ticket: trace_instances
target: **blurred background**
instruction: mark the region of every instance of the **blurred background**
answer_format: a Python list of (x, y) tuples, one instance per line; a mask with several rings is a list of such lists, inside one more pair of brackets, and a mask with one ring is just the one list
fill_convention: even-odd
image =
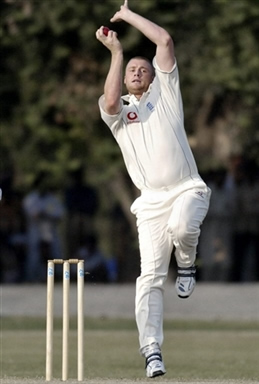
[[(119, 0), (2, 0), (0, 4), (1, 30), (0, 95), (0, 157), (0, 186), (4, 194), (0, 206), (0, 283), (44, 283), (46, 272), (46, 260), (50, 258), (84, 258), (89, 275), (88, 282), (133, 282), (139, 273), (139, 255), (135, 219), (128, 208), (139, 193), (129, 179), (118, 147), (109, 130), (101, 120), (97, 103), (102, 91), (110, 60), (110, 53), (95, 39), (95, 32), (103, 24), (117, 32), (124, 48), (125, 62), (138, 53), (152, 59), (156, 49), (140, 33), (124, 23), (112, 24), (108, 21), (123, 3)], [(186, 131), (201, 174), (212, 190), (211, 207), (202, 229), (197, 258), (199, 270), (198, 280), (205, 281), (240, 282), (259, 281), (259, 26), (259, 2), (252, 0), (167, 0), (130, 0), (131, 8), (166, 28), (173, 37), (180, 74), (182, 94), (184, 104)], [(173, 257), (170, 278), (174, 278), (175, 266)]]

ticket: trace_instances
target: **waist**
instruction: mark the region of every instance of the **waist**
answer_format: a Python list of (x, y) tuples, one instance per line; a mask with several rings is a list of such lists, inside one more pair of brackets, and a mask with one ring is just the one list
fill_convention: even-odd
[(195, 174), (197, 175), (188, 176), (182, 179), (178, 182), (173, 185), (170, 185), (162, 187), (158, 189), (145, 188), (141, 189), (141, 194), (143, 195), (152, 193), (167, 192), (174, 190), (185, 190), (196, 187), (202, 187), (206, 186), (205, 182), (202, 179), (199, 174)]

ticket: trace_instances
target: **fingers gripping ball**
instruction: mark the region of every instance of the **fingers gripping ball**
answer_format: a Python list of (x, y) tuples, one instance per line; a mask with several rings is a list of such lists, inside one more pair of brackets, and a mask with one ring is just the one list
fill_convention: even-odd
[(108, 36), (109, 28), (107, 27), (103, 27), (103, 34), (106, 36)]

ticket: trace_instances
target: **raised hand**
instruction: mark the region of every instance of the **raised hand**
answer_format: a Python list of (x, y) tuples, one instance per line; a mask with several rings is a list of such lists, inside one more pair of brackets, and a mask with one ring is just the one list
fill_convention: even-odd
[(112, 52), (120, 51), (122, 49), (121, 44), (117, 36), (117, 34), (115, 31), (109, 30), (107, 35), (107, 30), (105, 30), (106, 27), (101, 26), (96, 32), (96, 38), (107, 48)]
[(117, 11), (114, 15), (110, 20), (112, 22), (119, 22), (123, 20), (124, 20), (124, 15), (127, 11), (129, 9), (128, 4), (128, 0), (125, 0), (123, 5), (120, 7), (120, 11)]

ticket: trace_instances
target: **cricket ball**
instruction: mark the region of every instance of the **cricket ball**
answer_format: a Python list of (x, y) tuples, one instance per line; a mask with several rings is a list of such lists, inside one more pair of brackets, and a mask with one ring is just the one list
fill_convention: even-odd
[(103, 29), (103, 33), (106, 37), (108, 35), (109, 29), (109, 28), (104, 26)]

